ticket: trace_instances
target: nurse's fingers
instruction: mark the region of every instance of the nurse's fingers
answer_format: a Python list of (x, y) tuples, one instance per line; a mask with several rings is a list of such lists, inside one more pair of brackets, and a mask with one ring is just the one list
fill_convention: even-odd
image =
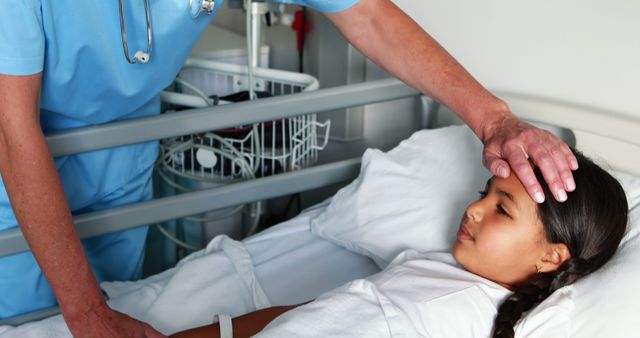
[(533, 144), (529, 144), (525, 149), (532, 161), (540, 170), (547, 184), (549, 189), (557, 201), (562, 202), (566, 201), (567, 196), (560, 174), (553, 156), (551, 154), (547, 148), (536, 142)]
[(552, 157), (553, 157), (565, 190), (570, 192), (575, 190), (576, 186), (573, 177), (572, 171), (578, 169), (578, 163), (577, 159), (567, 144), (551, 133), (547, 132), (550, 136), (550, 142), (551, 144), (549, 149)]
[(510, 167), (509, 163), (505, 160), (503, 160), (501, 156), (493, 152), (486, 146), (483, 155), (483, 163), (485, 167), (489, 169), (493, 176), (504, 178), (507, 178), (510, 174)]
[(528, 155), (525, 151), (527, 140), (536, 139), (530, 136), (534, 131), (530, 130), (534, 127), (522, 122), (516, 118), (496, 129), (493, 135), (484, 143), (483, 158), (483, 163), (496, 177), (508, 177), (513, 170), (533, 200), (539, 203), (543, 202), (545, 198), (543, 190), (540, 184), (539, 184), (528, 159)]
[(509, 146), (505, 146), (503, 157), (507, 160), (513, 171), (521, 182), (532, 199), (538, 203), (544, 202), (545, 196), (542, 187), (538, 181), (531, 164), (529, 161), (529, 156), (526, 150), (527, 147), (519, 141), (512, 141)]
[(577, 160), (566, 143), (561, 140), (550, 132), (545, 130), (537, 129), (529, 139), (524, 150), (535, 164), (540, 170), (550, 190), (557, 201), (564, 202), (567, 198), (567, 191), (571, 191), (575, 190), (575, 182), (573, 178), (572, 170), (577, 169)]

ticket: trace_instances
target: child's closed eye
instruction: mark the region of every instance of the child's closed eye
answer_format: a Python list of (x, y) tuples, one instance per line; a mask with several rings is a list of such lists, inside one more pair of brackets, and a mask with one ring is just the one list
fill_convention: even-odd
[(508, 217), (511, 218), (512, 218), (511, 216), (502, 205), (503, 204), (497, 204), (496, 207), (497, 213)]

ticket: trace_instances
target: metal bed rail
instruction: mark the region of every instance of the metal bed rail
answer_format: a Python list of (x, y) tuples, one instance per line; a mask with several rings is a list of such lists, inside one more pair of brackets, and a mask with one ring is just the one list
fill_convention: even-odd
[(419, 95), (417, 91), (394, 79), (387, 79), (358, 84), (336, 87), (309, 92), (261, 99), (256, 102), (249, 101), (214, 107), (194, 109), (176, 114), (170, 114), (115, 122), (100, 126), (86, 127), (47, 136), (51, 153), (54, 157), (131, 144), (188, 134), (233, 127), (239, 125), (286, 118), (332, 110), (382, 102)]
[[(71, 130), (47, 136), (52, 156), (60, 156), (149, 141), (186, 134), (231, 127), (236, 125), (291, 117), (330, 110), (357, 106), (416, 96), (421, 94), (395, 79), (389, 79), (359, 84), (337, 87), (315, 91), (209, 108), (194, 109), (176, 114), (167, 114)], [(76, 216), (74, 220), (81, 238), (85, 238), (181, 217), (220, 209), (231, 206), (304, 191), (355, 178), (359, 170), (359, 159), (351, 159), (289, 173), (262, 178), (221, 187), (193, 192)], [(30, 250), (19, 229), (0, 231), (0, 257)]]

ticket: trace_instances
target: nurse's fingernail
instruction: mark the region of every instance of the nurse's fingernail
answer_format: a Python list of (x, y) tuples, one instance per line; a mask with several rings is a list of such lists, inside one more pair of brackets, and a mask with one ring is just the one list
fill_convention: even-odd
[(541, 192), (536, 192), (534, 195), (534, 199), (537, 203), (541, 203), (545, 201), (544, 194)]
[(563, 202), (567, 200), (567, 196), (566, 192), (562, 189), (558, 189), (557, 192), (557, 197), (558, 201)]
[(572, 160), (570, 161), (571, 167), (572, 170), (577, 170), (579, 167), (577, 160)]
[(498, 176), (502, 178), (506, 178), (508, 174), (506, 168), (502, 166), (501, 165), (498, 169)]
[(567, 190), (570, 191), (574, 191), (576, 187), (575, 183), (573, 179), (567, 179), (566, 182)]

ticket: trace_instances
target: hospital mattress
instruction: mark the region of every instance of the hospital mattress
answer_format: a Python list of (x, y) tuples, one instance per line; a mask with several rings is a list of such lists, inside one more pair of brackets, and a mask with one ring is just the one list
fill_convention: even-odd
[[(111, 307), (147, 322), (166, 334), (192, 327), (211, 323), (214, 313), (225, 313), (234, 316), (264, 307), (305, 302), (348, 281), (378, 272), (379, 268), (368, 258), (347, 250), (312, 234), (310, 230), (310, 221), (327, 207), (325, 202), (308, 209), (298, 216), (239, 242), (220, 236), (214, 239), (206, 249), (188, 256), (174, 268), (137, 282), (105, 282), (100, 285), (111, 296), (109, 303)], [(17, 337), (71, 337), (61, 316), (57, 315), (37, 322), (28, 323), (17, 327), (0, 326), (0, 338)]]

